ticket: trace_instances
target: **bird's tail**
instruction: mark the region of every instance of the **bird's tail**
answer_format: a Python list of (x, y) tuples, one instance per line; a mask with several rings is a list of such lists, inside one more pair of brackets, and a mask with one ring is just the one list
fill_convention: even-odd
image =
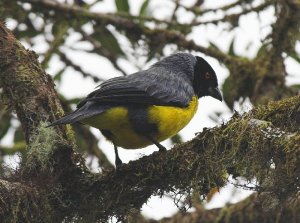
[(96, 104), (92, 102), (87, 102), (86, 104), (72, 112), (57, 120), (51, 123), (48, 127), (53, 126), (65, 124), (72, 124), (74, 123), (101, 113), (108, 109), (108, 106), (102, 106), (98, 104)]
[(82, 114), (76, 110), (75, 111), (70, 113), (59, 119), (53, 122), (49, 125), (47, 126), (49, 127), (58, 125), (67, 124), (72, 124), (82, 119), (79, 118), (84, 114)]

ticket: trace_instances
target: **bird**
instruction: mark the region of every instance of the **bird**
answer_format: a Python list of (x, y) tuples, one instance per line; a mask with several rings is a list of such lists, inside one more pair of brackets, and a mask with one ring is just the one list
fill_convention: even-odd
[(166, 151), (166, 149), (160, 142), (175, 135), (184, 127), (188, 124), (197, 111), (198, 105), (198, 99), (205, 96), (210, 96), (222, 102), (222, 95), (218, 87), (218, 82), (216, 73), (210, 65), (204, 58), (183, 52), (179, 52), (166, 57), (150, 66), (148, 69), (139, 71), (130, 75), (117, 77), (106, 80), (99, 85), (78, 104), (76, 110), (51, 123), (49, 126), (67, 124), (82, 123), (97, 128), (114, 146), (116, 170), (123, 164), (118, 153), (118, 147), (122, 147), (126, 149), (136, 149), (145, 147), (154, 143), (160, 151)]

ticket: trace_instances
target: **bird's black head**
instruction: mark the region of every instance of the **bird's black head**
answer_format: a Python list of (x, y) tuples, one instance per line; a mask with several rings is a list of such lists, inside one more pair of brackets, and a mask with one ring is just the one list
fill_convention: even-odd
[(212, 67), (209, 65), (207, 61), (200, 57), (196, 56), (196, 62), (194, 70), (194, 74), (193, 87), (195, 92), (199, 98), (205, 96), (210, 96), (218, 100), (222, 101), (222, 96), (219, 89), (218, 88), (218, 82), (216, 74)]

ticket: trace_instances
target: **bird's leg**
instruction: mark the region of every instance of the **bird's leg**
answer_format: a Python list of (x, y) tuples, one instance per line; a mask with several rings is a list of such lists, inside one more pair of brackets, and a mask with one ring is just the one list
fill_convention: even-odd
[(115, 143), (113, 135), (111, 131), (106, 129), (103, 129), (99, 131), (106, 137), (106, 138), (112, 142), (114, 146), (115, 156), (115, 161), (116, 169), (117, 169), (122, 165), (122, 161), (121, 160), (119, 157), (118, 153), (118, 149), (116, 143)]
[(160, 152), (162, 152), (167, 151), (167, 149), (152, 137), (150, 136), (146, 136), (150, 141), (158, 147)]
[(115, 161), (116, 169), (120, 168), (122, 164), (122, 162), (120, 158), (118, 153), (118, 149), (115, 143), (113, 142), (115, 154)]

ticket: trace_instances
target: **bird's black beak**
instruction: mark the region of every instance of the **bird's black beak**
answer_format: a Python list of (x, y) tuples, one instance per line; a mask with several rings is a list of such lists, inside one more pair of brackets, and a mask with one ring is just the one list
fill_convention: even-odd
[(210, 96), (220, 101), (224, 100), (223, 99), (220, 91), (216, 86), (215, 88), (211, 87), (208, 89), (209, 95)]

